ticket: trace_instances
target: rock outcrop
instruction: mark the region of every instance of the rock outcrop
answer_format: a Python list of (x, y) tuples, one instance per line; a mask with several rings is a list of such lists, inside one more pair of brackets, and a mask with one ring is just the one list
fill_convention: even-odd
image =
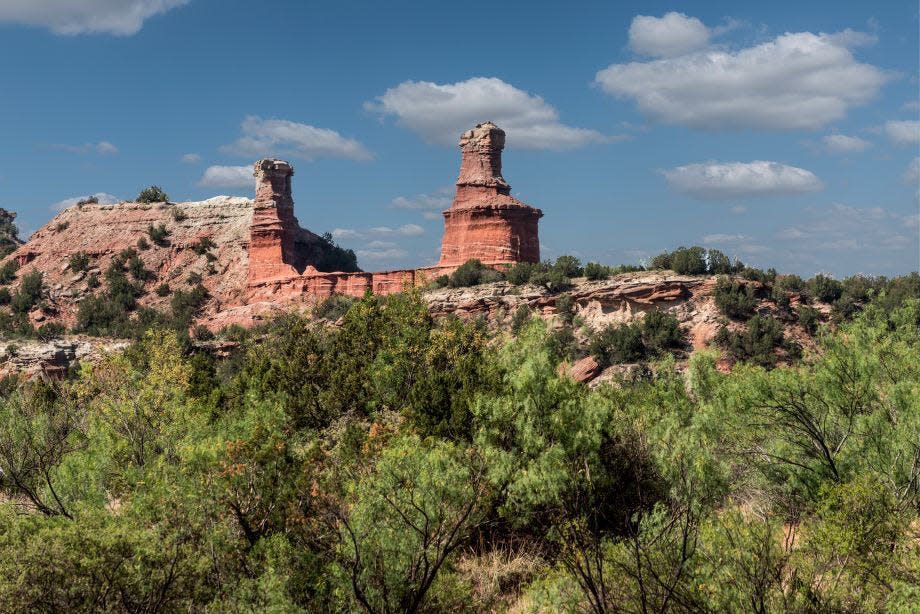
[(505, 133), (493, 123), (486, 122), (462, 134), (459, 145), (462, 153), (460, 174), (456, 184), (456, 194), (451, 208), (443, 212), (445, 225), (439, 267), (457, 266), (474, 258), (491, 265), (518, 262), (539, 262), (538, 220), (543, 214), (541, 210), (529, 206), (510, 196), (510, 186), (502, 176), (501, 153), (504, 147)]
[[(171, 292), (203, 283), (209, 297), (198, 320), (215, 329), (230, 323), (248, 324), (261, 315), (299, 304), (308, 304), (334, 294), (361, 296), (367, 292), (387, 294), (425, 285), (438, 276), (449, 274), (472, 257), (488, 265), (499, 266), (521, 261), (539, 262), (538, 221), (543, 212), (510, 197), (510, 187), (502, 176), (501, 157), (505, 133), (492, 123), (483, 123), (460, 136), (461, 166), (454, 203), (446, 212), (441, 260), (435, 267), (364, 273), (351, 264), (348, 270), (334, 270), (342, 260), (325, 258), (337, 248), (330, 241), (301, 227), (295, 215), (292, 191), (293, 166), (284, 160), (264, 159), (254, 164), (255, 199), (220, 197), (201, 202), (92, 204), (67, 208), (9, 256), (20, 264), (20, 276), (31, 271), (42, 271), (48, 293), (42, 310), (35, 312), (33, 322), (58, 321), (72, 326), (82, 299), (94, 293), (110, 263), (127, 249), (136, 250), (147, 272), (139, 281), (144, 285), (138, 304), (163, 310), (169, 309)], [(89, 269), (72, 270), (68, 262), (78, 252), (89, 260)], [(151, 229), (165, 228), (166, 236), (155, 239)]]

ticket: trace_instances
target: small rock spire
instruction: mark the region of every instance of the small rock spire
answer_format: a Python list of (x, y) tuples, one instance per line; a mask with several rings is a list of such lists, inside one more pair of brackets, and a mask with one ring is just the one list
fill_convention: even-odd
[(502, 162), (501, 155), (505, 142), (505, 132), (493, 123), (488, 120), (461, 134), (459, 145), (462, 153), (460, 174), (456, 184), (459, 188), (483, 188), (494, 194), (510, 194), (510, 186), (502, 176)]

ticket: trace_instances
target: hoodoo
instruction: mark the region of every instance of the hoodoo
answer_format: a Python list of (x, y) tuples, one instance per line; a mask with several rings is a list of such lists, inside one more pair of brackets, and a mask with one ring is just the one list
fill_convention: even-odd
[(445, 226), (439, 267), (457, 266), (470, 259), (478, 259), (486, 264), (503, 264), (517, 262), (539, 262), (538, 220), (543, 214), (541, 210), (530, 206), (510, 196), (510, 186), (502, 176), (501, 154), (505, 141), (505, 132), (491, 122), (485, 122), (462, 134), (459, 143), (462, 154), (460, 174), (456, 184), (456, 194), (451, 207), (444, 212)]
[(297, 276), (298, 272), (294, 268), (298, 257), (295, 249), (296, 235), (300, 229), (294, 214), (291, 186), (294, 169), (288, 162), (272, 159), (263, 159), (254, 164), (254, 175), (256, 179), (256, 190), (250, 234), (249, 261), (249, 283), (270, 279)]

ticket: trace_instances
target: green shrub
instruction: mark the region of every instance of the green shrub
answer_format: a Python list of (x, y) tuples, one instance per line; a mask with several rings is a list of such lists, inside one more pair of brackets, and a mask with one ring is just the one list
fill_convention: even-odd
[(8, 288), (4, 287), (0, 287), (0, 305), (9, 305), (12, 299), (12, 296)]
[(152, 185), (142, 190), (138, 195), (135, 201), (141, 203), (168, 202), (169, 200), (168, 195), (158, 186)]
[(206, 236), (200, 238), (194, 245), (193, 243), (192, 249), (197, 255), (202, 256), (209, 252), (209, 250), (216, 247), (216, 244), (211, 237)]
[(584, 268), (584, 274), (587, 279), (592, 281), (605, 280), (609, 278), (611, 272), (609, 267), (593, 262), (588, 262)]
[(623, 363), (632, 363), (643, 359), (646, 355), (646, 349), (642, 337), (642, 326), (637, 323), (619, 325), (610, 325), (594, 335), (588, 345), (588, 351), (602, 367)]
[(796, 312), (799, 322), (808, 334), (813, 335), (817, 332), (817, 328), (820, 322), (820, 313), (815, 309), (806, 305), (800, 305), (796, 307)]
[(661, 354), (669, 350), (683, 348), (686, 343), (684, 330), (682, 330), (676, 317), (659, 310), (655, 310), (646, 313), (642, 321), (642, 331), (643, 341), (648, 351), (653, 354)]
[(62, 323), (52, 322), (41, 325), (36, 331), (36, 336), (43, 341), (48, 341), (60, 337), (66, 333), (66, 328)]
[(162, 297), (166, 297), (171, 293), (171, 289), (168, 283), (164, 282), (156, 287), (155, 292), (158, 296)]
[(141, 282), (149, 280), (153, 275), (151, 271), (147, 270), (142, 259), (135, 253), (127, 262), (128, 271), (129, 271), (134, 279)]
[(95, 289), (101, 285), (99, 272), (92, 272), (87, 278), (86, 282), (87, 288), (91, 289)]
[(55, 232), (61, 232), (65, 230), (69, 227), (69, 222), (65, 221), (66, 222), (60, 222), (56, 224), (55, 228)]
[(571, 294), (563, 294), (556, 298), (555, 305), (557, 313), (564, 323), (571, 325), (575, 314), (575, 308), (576, 304)]
[(532, 312), (529, 306), (525, 304), (521, 304), (513, 314), (510, 328), (513, 335), (517, 336), (532, 316)]
[(195, 285), (203, 283), (203, 278), (201, 274), (197, 272), (191, 271), (187, 276), (186, 280), (189, 285)]
[(360, 271), (357, 261), (357, 256), (353, 250), (342, 247), (336, 243), (331, 234), (327, 232), (320, 236), (319, 247), (315, 265), (318, 270), (326, 272), (334, 271), (349, 272), (353, 272)]
[(170, 233), (164, 224), (155, 225), (151, 224), (148, 228), (148, 236), (153, 243), (159, 246), (163, 246), (167, 244), (167, 238)]
[(583, 275), (583, 270), (580, 261), (577, 257), (569, 255), (563, 255), (558, 257), (552, 267), (553, 271), (558, 271), (564, 277), (579, 277)]
[(214, 333), (210, 329), (203, 325), (196, 325), (193, 331), (193, 336), (196, 340), (201, 341), (208, 341), (214, 339), (215, 337)]
[(670, 252), (664, 252), (652, 258), (649, 268), (654, 269), (670, 269), (679, 274), (688, 275), (717, 274), (726, 274), (737, 273), (745, 268), (743, 263), (736, 260), (733, 264), (724, 253), (716, 249), (706, 249), (699, 246), (687, 247), (681, 246)]
[(313, 308), (312, 315), (317, 318), (335, 321), (344, 316), (355, 302), (357, 300), (348, 296), (338, 294), (334, 294), (318, 302)]
[(757, 304), (753, 287), (737, 281), (733, 281), (726, 277), (719, 277), (714, 292), (715, 304), (723, 314), (730, 318), (737, 319), (744, 319), (749, 317), (753, 314)]
[(529, 283), (534, 272), (539, 266), (528, 262), (517, 262), (508, 267), (505, 271), (505, 276), (507, 280), (514, 285), (521, 285)]
[(76, 203), (77, 208), (90, 204), (99, 204), (99, 199), (95, 196), (90, 196), (79, 199)]
[(818, 300), (825, 303), (832, 303), (841, 297), (843, 290), (843, 286), (838, 280), (819, 274), (807, 282), (806, 286), (810, 294)]
[(40, 302), (44, 290), (43, 277), (42, 273), (38, 271), (34, 271), (23, 275), (19, 290), (11, 297), (11, 306), (14, 313), (23, 314), (27, 313)]
[(776, 277), (776, 270), (771, 268), (766, 271), (761, 269), (750, 267), (745, 267), (739, 273), (742, 278), (763, 283), (772, 283)]
[(146, 250), (150, 248), (150, 244), (145, 237), (140, 237), (137, 241), (136, 245), (139, 250)]
[(1, 266), (0, 267), (0, 284), (4, 285), (9, 283), (15, 279), (19, 266), (18, 262), (14, 259), (10, 259)]
[(562, 270), (551, 267), (552, 268), (538, 270), (532, 276), (530, 282), (532, 284), (545, 287), (551, 293), (557, 293), (566, 291), (572, 287), (571, 280), (566, 276)]
[(208, 298), (209, 294), (204, 286), (199, 283), (187, 292), (179, 290), (175, 291), (170, 301), (173, 317), (178, 326), (183, 326), (187, 327), (198, 313)]
[(480, 260), (476, 259), (471, 259), (462, 264), (456, 271), (450, 275), (449, 282), (449, 286), (453, 288), (462, 287), (466, 287), (495, 282), (503, 279), (502, 273), (492, 268), (482, 264)]
[(551, 354), (556, 362), (564, 360), (571, 361), (576, 360), (580, 354), (578, 343), (571, 326), (567, 325), (555, 330), (550, 335), (548, 341), (548, 346)]
[(72, 254), (69, 260), (69, 267), (73, 272), (78, 273), (86, 270), (89, 268), (90, 260), (89, 256), (83, 251)]
[(706, 256), (707, 264), (707, 272), (711, 274), (720, 274), (727, 275), (736, 271), (730, 259), (722, 251), (715, 249), (709, 249)]
[(170, 211), (172, 219), (176, 222), (184, 221), (188, 217), (186, 213), (179, 207), (175, 206)]
[(749, 320), (743, 333), (733, 332), (724, 327), (717, 333), (715, 340), (717, 344), (726, 349), (733, 359), (751, 362), (760, 366), (769, 367), (775, 365), (775, 357), (774, 350), (783, 343), (784, 337), (781, 326), (778, 321), (768, 316), (756, 315)]
[(696, 246), (688, 248), (682, 246), (671, 252), (665, 252), (653, 258), (651, 262), (651, 268), (656, 269), (670, 269), (679, 274), (692, 275), (698, 275), (707, 273), (706, 251), (703, 247)]
[(428, 289), (439, 289), (443, 288), (448, 287), (450, 279), (448, 275), (441, 275), (434, 278), (428, 285)]

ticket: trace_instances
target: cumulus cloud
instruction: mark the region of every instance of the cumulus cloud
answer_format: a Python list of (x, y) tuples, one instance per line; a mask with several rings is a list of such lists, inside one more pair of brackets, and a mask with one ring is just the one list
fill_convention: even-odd
[(848, 30), (838, 34), (787, 33), (771, 41), (735, 51), (727, 51), (713, 48), (650, 61), (611, 65), (596, 74), (595, 82), (609, 95), (634, 100), (642, 112), (658, 121), (706, 130), (736, 130), (747, 129), (782, 130), (818, 128), (843, 117), (851, 107), (863, 104), (875, 97), (890, 75), (877, 67), (856, 61), (849, 48), (870, 42), (872, 37)]
[(245, 117), (241, 125), (242, 136), (233, 143), (222, 147), (221, 151), (227, 154), (255, 158), (268, 156), (297, 157), (308, 160), (330, 157), (364, 160), (372, 159), (371, 153), (358, 141), (344, 137), (335, 131), (292, 121), (279, 119), (264, 119), (254, 116)]
[(461, 133), (486, 120), (491, 120), (506, 131), (508, 146), (526, 149), (570, 149), (593, 143), (611, 142), (625, 138), (621, 136), (606, 136), (594, 130), (569, 126), (560, 122), (557, 110), (540, 97), (519, 89), (497, 78), (476, 77), (461, 82), (445, 84), (421, 81), (406, 81), (388, 90), (374, 102), (364, 103), (368, 111), (396, 117), (399, 123), (421, 136), (426, 142), (445, 145), (455, 145)]
[(3, 0), (0, 4), (0, 22), (15, 23), (46, 28), (57, 34), (71, 35), (101, 33), (123, 36), (130, 36), (137, 33), (142, 27), (146, 19), (186, 4), (191, 0)]
[(905, 120), (901, 121), (887, 121), (884, 126), (884, 131), (890, 140), (897, 145), (916, 145), (920, 144), (920, 120)]
[(871, 146), (871, 143), (858, 137), (854, 137), (841, 134), (825, 135), (822, 140), (826, 150), (832, 153), (842, 153), (840, 154), (860, 152)]
[(215, 165), (207, 168), (198, 183), (198, 185), (203, 187), (250, 188), (254, 186), (253, 168), (250, 166), (225, 166)]
[(389, 236), (410, 237), (417, 237), (425, 234), (425, 229), (420, 225), (409, 223), (395, 228), (387, 226), (381, 226), (363, 230), (347, 228), (336, 228), (332, 232), (333, 237), (340, 240), (349, 240), (362, 239), (370, 237), (385, 237)]
[(200, 162), (201, 158), (200, 154), (194, 153), (188, 153), (181, 156), (181, 161), (186, 164), (194, 164)]
[(51, 205), (51, 209), (59, 212), (76, 205), (80, 201), (92, 197), (96, 198), (98, 200), (98, 204), (107, 205), (115, 204), (123, 200), (111, 194), (103, 192), (98, 192), (94, 194), (78, 196), (65, 199)]
[(655, 57), (670, 57), (682, 55), (708, 46), (710, 38), (710, 30), (699, 19), (677, 12), (669, 12), (660, 18), (642, 15), (634, 17), (629, 30), (629, 47), (638, 54)]
[(807, 193), (823, 189), (823, 183), (810, 171), (776, 162), (759, 160), (751, 162), (711, 162), (686, 165), (662, 171), (672, 190), (703, 200), (726, 200), (738, 198), (775, 196)]
[(355, 252), (359, 259), (363, 260), (378, 261), (388, 261), (401, 259), (407, 257), (408, 252), (394, 244), (383, 244), (376, 242), (363, 249), (358, 249)]
[(400, 209), (441, 211), (449, 207), (452, 202), (451, 191), (451, 187), (445, 187), (433, 193), (418, 194), (410, 197), (398, 196), (391, 201), (391, 207)]
[(739, 234), (722, 234), (716, 233), (704, 236), (703, 239), (704, 244), (718, 244), (737, 243), (751, 239), (747, 235)]
[(78, 145), (66, 144), (53, 144), (51, 148), (70, 153), (81, 154), (89, 154), (93, 153), (103, 155), (111, 155), (119, 152), (118, 148), (110, 142), (106, 141), (101, 141), (93, 143), (91, 142)]

